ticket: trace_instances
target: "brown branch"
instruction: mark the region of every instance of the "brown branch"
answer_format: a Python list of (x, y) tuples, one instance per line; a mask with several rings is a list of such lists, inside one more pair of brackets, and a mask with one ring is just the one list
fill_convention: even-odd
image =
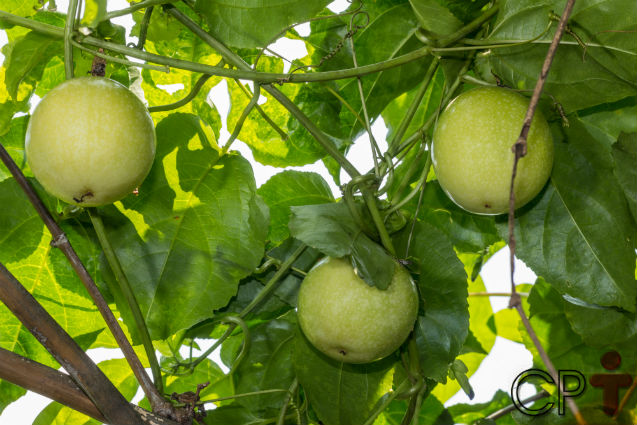
[[(52, 368), (0, 348), (0, 378), (31, 391), (44, 396), (102, 422), (108, 421), (93, 403), (69, 376)], [(144, 424), (153, 425), (178, 425), (174, 421), (155, 415), (137, 406), (130, 404), (131, 408), (138, 412)]]
[(561, 17), (553, 39), (550, 45), (542, 67), (540, 75), (536, 83), (524, 120), (520, 134), (512, 149), (515, 154), (510, 187), (508, 222), (510, 257), (510, 277), (513, 294), (511, 300), (510, 307), (514, 306), (520, 302), (519, 297), (515, 297), (514, 270), (515, 240), (514, 229), (514, 216), (515, 204), (514, 183), (517, 172), (518, 161), (527, 154), (527, 139), (533, 117), (537, 108), (542, 91), (562, 36), (566, 28), (568, 19), (573, 9), (575, 0), (569, 0)]
[(109, 423), (122, 424), (143, 424), (137, 413), (131, 409), (128, 402), (88, 356), (8, 270), (0, 262), (0, 299), (45, 348), (49, 351), (105, 417)]
[(26, 389), (42, 395), (78, 411), (102, 422), (106, 422), (106, 419), (93, 403), (69, 376), (54, 369), (8, 351), (0, 348), (0, 378)]
[[(515, 155), (511, 178), (508, 217), (508, 223), (510, 258), (510, 278), (512, 290), (509, 307), (516, 309), (545, 366), (556, 383), (564, 390), (563, 383), (559, 381), (558, 373), (539, 340), (522, 306), (520, 294), (516, 292), (514, 278), (515, 250), (516, 246), (514, 229), (515, 219), (514, 215), (515, 203), (514, 185), (519, 160), (527, 154), (527, 138), (536, 109), (552, 63), (561, 39), (566, 29), (568, 20), (574, 6), (575, 0), (568, 0), (561, 17), (553, 39), (550, 45), (530, 101), (520, 134), (512, 149)], [(567, 398), (567, 404), (577, 421), (579, 425), (587, 424), (573, 399)]]
[(171, 406), (156, 389), (111, 310), (88, 272), (70, 243), (66, 235), (54, 219), (20, 170), (1, 143), (0, 144), (0, 158), (16, 180), (26, 195), (52, 235), (52, 246), (59, 248), (64, 254), (80, 279), (97, 307), (127, 360), (143, 390), (150, 402), (154, 412), (169, 417), (171, 410)]

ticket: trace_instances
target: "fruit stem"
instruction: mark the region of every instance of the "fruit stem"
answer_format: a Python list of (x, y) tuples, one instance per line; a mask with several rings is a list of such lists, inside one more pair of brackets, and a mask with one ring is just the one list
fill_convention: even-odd
[(163, 393), (163, 383), (159, 366), (149, 332), (142, 313), (131, 286), (123, 270), (115, 252), (107, 236), (102, 218), (98, 211), (94, 208), (88, 208), (88, 213), (105, 256), (132, 313), (138, 334), (141, 340), (150, 364), (155, 387), (159, 393)]
[[(254, 91), (252, 96), (248, 104), (244, 109), (241, 115), (237, 121), (234, 128), (233, 132), (230, 137), (226, 143), (223, 147), (222, 151), (222, 155), (227, 153), (231, 146), (233, 142), (237, 139), (245, 121), (256, 105), (260, 97), (260, 93), (261, 87), (259, 83), (255, 82), (254, 85)], [(242, 83), (236, 82), (240, 85)]]
[(65, 75), (66, 79), (72, 79), (74, 76), (73, 51), (72, 38), (75, 24), (78, 2), (80, 0), (70, 0), (69, 3), (64, 30), (64, 55)]
[(434, 57), (424, 77), (423, 81), (399, 126), (394, 136), (388, 145), (391, 147), (399, 143), (403, 138), (417, 110), (421, 103), (423, 98), (429, 87), (432, 79), (438, 67), (440, 60), (438, 57)]
[(295, 377), (292, 383), (289, 388), (288, 393), (285, 400), (283, 405), (280, 411), (276, 425), (284, 425), (287, 409), (290, 402), (297, 390), (299, 385), (298, 378)]

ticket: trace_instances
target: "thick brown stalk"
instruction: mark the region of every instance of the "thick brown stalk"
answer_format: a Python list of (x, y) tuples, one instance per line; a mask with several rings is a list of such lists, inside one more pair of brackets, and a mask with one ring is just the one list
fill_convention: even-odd
[[(0, 378), (26, 389), (44, 396), (102, 422), (108, 421), (93, 403), (69, 376), (52, 368), (0, 348)], [(179, 425), (175, 422), (153, 414), (131, 403), (130, 407), (138, 413), (145, 424), (152, 425)]]
[(110, 424), (142, 424), (143, 422), (139, 416), (130, 406), (128, 402), (88, 356), (4, 266), (0, 262), (0, 299), (9, 309), (60, 364), (69, 374), (73, 380), (84, 392)]
[(52, 245), (60, 249), (64, 254), (80, 279), (97, 307), (122, 351), (142, 388), (151, 403), (152, 409), (160, 414), (169, 415), (170, 405), (156, 389), (111, 310), (88, 272), (70, 243), (66, 235), (54, 219), (4, 147), (0, 143), (0, 158), (21, 187), (52, 235)]
[(13, 353), (13, 352), (0, 348), (0, 378), (26, 389), (40, 394), (100, 421), (105, 423), (106, 419), (93, 403), (69, 376), (54, 369)]

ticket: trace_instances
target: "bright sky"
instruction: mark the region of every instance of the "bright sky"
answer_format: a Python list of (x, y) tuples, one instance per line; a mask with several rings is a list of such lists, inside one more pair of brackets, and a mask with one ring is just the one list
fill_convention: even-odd
[[(518, 374), (532, 366), (532, 355), (520, 344), (498, 337), (490, 353), (470, 380), (476, 395), (472, 402), (461, 391), (449, 400), (446, 405), (471, 402), (476, 403), (489, 401), (498, 388), (508, 392), (513, 381)], [(9, 406), (0, 416), (0, 425), (30, 425), (39, 412), (50, 403), (50, 399), (30, 392)], [(509, 292), (509, 256), (508, 249), (503, 249), (494, 255), (483, 267), (481, 274), (488, 292)], [(360, 170), (368, 170), (373, 166), (369, 141), (367, 135), (359, 138), (348, 153), (348, 157)], [(264, 166), (255, 162), (249, 148), (244, 143), (235, 143), (232, 148), (240, 151), (242, 155), (251, 161), (258, 187), (282, 169)], [(273, 44), (272, 49), (290, 60), (305, 56), (307, 52), (301, 41), (285, 39)], [(224, 124), (229, 108), (228, 95), (224, 81), (212, 89), (209, 96), (221, 115)], [(314, 164), (293, 169), (318, 172), (329, 183), (335, 196), (340, 196), (340, 191), (333, 181), (320, 161)], [(520, 261), (516, 260), (515, 283), (531, 283), (535, 281), (535, 274)], [(119, 358), (124, 357), (119, 350), (93, 349), (88, 354), (97, 362), (111, 358)], [(385, 136), (388, 130), (381, 118), (372, 125), (372, 133), (382, 149), (386, 148)], [(490, 302), (495, 312), (507, 307), (508, 297), (491, 297)], [(122, 9), (129, 5), (125, 0), (108, 0), (109, 11)], [(337, 0), (329, 6), (335, 13), (343, 10), (350, 4), (345, 0)], [(131, 17), (125, 16), (113, 19), (114, 23), (130, 28), (134, 25)], [(58, 10), (63, 11), (68, 7), (68, 0), (57, 0)], [(534, 390), (522, 387), (520, 394), (523, 398), (533, 394)], [(226, 141), (230, 134), (225, 126), (221, 130), (221, 142)], [(309, 25), (303, 25), (296, 28), (303, 35), (309, 33)], [(0, 30), (0, 46), (7, 43), (6, 33)], [(142, 396), (141, 389), (133, 401), (139, 401)], [(348, 176), (344, 173), (340, 176), (343, 182), (348, 181)], [(218, 351), (213, 355), (218, 361)], [(0, 62), (5, 59), (0, 53)], [(202, 346), (203, 351), (210, 345)], [(175, 86), (166, 88), (176, 90)]]

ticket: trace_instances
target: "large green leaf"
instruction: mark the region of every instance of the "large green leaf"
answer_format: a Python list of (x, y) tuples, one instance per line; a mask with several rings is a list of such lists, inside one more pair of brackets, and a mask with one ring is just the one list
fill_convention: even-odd
[[(634, 335), (628, 339), (621, 342), (613, 341), (616, 334), (612, 334), (607, 337), (600, 333), (595, 347), (588, 346), (569, 324), (566, 303), (561, 295), (550, 285), (541, 278), (534, 285), (529, 296), (528, 301), (530, 308), (529, 315), (531, 323), (538, 338), (557, 370), (576, 370), (583, 374), (587, 379), (594, 374), (605, 373), (634, 373), (637, 359), (636, 355), (637, 339)], [(578, 404), (584, 405), (590, 403), (601, 406), (603, 401), (602, 388), (590, 386), (577, 400)], [(611, 350), (616, 350), (622, 358), (621, 364), (617, 369), (610, 372), (602, 367), (601, 360), (602, 355)], [(531, 339), (526, 331), (521, 330), (525, 345), (533, 353), (535, 366), (546, 370)], [(549, 389), (554, 392), (555, 387)]]
[[(249, 342), (249, 349), (246, 356), (233, 370), (232, 377), (237, 394), (279, 389), (284, 391), (236, 399), (239, 403), (254, 412), (267, 409), (279, 409), (286, 399), (287, 391), (295, 377), (293, 368), (291, 367), (296, 327), (295, 315), (289, 314), (281, 319), (277, 319), (261, 324), (250, 329)], [(239, 335), (228, 340), (228, 346), (235, 354), (231, 358), (236, 361), (236, 351), (243, 342), (245, 335)]]
[(626, 196), (633, 218), (637, 219), (637, 167), (634, 166), (637, 162), (637, 133), (626, 134), (622, 133), (617, 141), (613, 146), (612, 154), (614, 159), (614, 166), (613, 171)]
[(23, 83), (34, 87), (36, 82), (40, 79), (47, 63), (55, 56), (61, 53), (63, 44), (61, 40), (52, 38), (35, 32), (29, 32), (23, 37), (8, 45), (3, 48), (3, 52), (6, 56), (5, 61), (6, 72), (5, 77), (5, 83), (7, 90), (13, 99), (18, 99), (18, 86)]
[(602, 347), (608, 344), (615, 343), (620, 343), (630, 339), (634, 339), (637, 335), (637, 321), (635, 315), (624, 311), (618, 311), (613, 308), (603, 308), (598, 306), (577, 304), (567, 301), (564, 305), (564, 310), (567, 318), (573, 330), (580, 335), (583, 341), (589, 346)]
[[(570, 27), (587, 46), (584, 50), (573, 37), (567, 34), (559, 47), (548, 77), (544, 91), (552, 95), (568, 112), (608, 102), (612, 102), (628, 96), (634, 96), (637, 78), (637, 45), (634, 41), (634, 17), (637, 12), (637, 4), (631, 0), (612, 1), (602, 0), (583, 0), (576, 3), (569, 22)], [(552, 0), (515, 0), (502, 2), (497, 20), (489, 37), (495, 44), (500, 40), (529, 40), (541, 34), (549, 23), (550, 12), (562, 14), (564, 1)], [(508, 84), (514, 88), (532, 90), (540, 73), (544, 58), (556, 27), (555, 22), (550, 32), (531, 45), (491, 50), (489, 56), (493, 71)]]
[(438, 1), (434, 0), (410, 0), (410, 3), (424, 30), (434, 35), (448, 35), (462, 26), (462, 22), (452, 14), (450, 10)]
[(312, 347), (299, 330), (297, 335), (293, 360), (296, 373), (299, 381), (319, 419), (324, 423), (332, 425), (359, 425), (364, 423), (374, 405), (392, 386), (392, 367), (395, 359), (391, 357), (372, 363), (356, 365), (339, 362), (328, 358)]
[[(14, 179), (10, 178), (0, 182), (0, 201), (7, 206), (0, 211), (0, 228), (7, 229), (0, 239), (0, 260), (19, 281), (70, 335), (76, 337), (86, 335), (81, 344), (87, 349), (96, 339), (88, 336), (100, 332), (105, 326), (99, 313), (63, 253), (49, 245), (52, 237)], [(51, 358), (29, 333), (28, 333), (3, 305), (0, 309), (0, 345), (5, 348), (51, 365)], [(63, 229), (91, 274), (97, 280), (100, 276), (97, 267), (99, 253), (94, 242), (80, 223), (64, 222)], [(31, 182), (38, 187), (37, 183)]]
[(270, 228), (268, 238), (271, 243), (277, 245), (289, 237), (288, 223), (291, 215), (291, 206), (333, 202), (334, 200), (331, 190), (322, 177), (315, 173), (310, 173), (288, 170), (275, 175), (259, 188), (257, 192), (264, 199), (270, 210)]
[[(517, 255), (531, 267), (538, 275), (542, 276), (561, 292), (590, 303), (605, 306), (618, 306), (634, 313), (637, 288), (634, 275), (635, 265), (634, 239), (636, 228), (625, 199), (624, 194), (613, 173), (613, 164), (610, 147), (592, 138), (577, 120), (571, 120), (571, 126), (566, 130), (565, 139), (555, 143), (555, 164), (550, 185), (533, 203), (520, 211), (516, 225)], [(500, 229), (502, 236), (506, 235), (506, 223), (502, 223)]]
[(637, 114), (637, 97), (631, 96), (614, 103), (598, 105), (578, 112), (579, 119), (589, 128), (597, 128), (600, 134), (599, 138), (606, 137), (611, 144), (618, 139), (621, 133), (633, 133), (637, 132), (637, 120), (634, 119)]
[[(458, 258), (450, 241), (443, 232), (424, 222), (416, 222), (412, 236), (409, 230), (403, 231), (398, 237), (396, 246), (399, 252), (404, 252), (406, 246), (410, 247), (407, 258), (415, 262), (418, 269), (417, 283), (422, 301), (424, 312), (419, 315), (415, 326), (414, 333), (419, 352), (423, 374), (439, 382), (445, 382), (449, 366), (460, 352), (468, 334), (469, 326), (469, 315), (467, 299), (467, 276), (462, 263)], [(411, 236), (411, 245), (407, 242)]]
[(175, 113), (166, 118), (157, 125), (158, 149), (156, 160), (151, 172), (139, 190), (139, 197), (126, 197), (119, 208), (125, 219), (120, 216), (111, 220), (109, 232), (112, 236), (116, 251), (134, 289), (152, 335), (155, 339), (163, 339), (212, 315), (213, 310), (224, 306), (236, 292), (239, 280), (248, 275), (257, 267), (263, 254), (268, 221), (267, 208), (256, 194), (255, 182), (249, 163), (238, 155), (228, 154), (222, 157), (210, 145), (197, 117), (192, 115)]
[(324, 8), (331, 1), (327, 0), (273, 0), (266, 2), (255, 0), (234, 0), (226, 2), (215, 0), (198, 0), (194, 9), (206, 18), (212, 35), (230, 46), (242, 48), (265, 47), (270, 41), (274, 37), (291, 24), (303, 22)]
[[(347, 205), (340, 203), (309, 205), (292, 207), (292, 217), (289, 224), (291, 234), (296, 238), (329, 256), (339, 258), (350, 255), (360, 277), (370, 285), (383, 289), (387, 288), (393, 277), (395, 268), (395, 261), (383, 248), (364, 233), (360, 224), (353, 218)], [(358, 205), (354, 205), (357, 210), (362, 212)]]
[[(103, 330), (105, 325), (99, 313), (62, 252), (50, 246), (51, 236), (13, 177), (0, 181), (0, 201), (5, 207), (0, 210), (0, 228), (4, 229), (0, 241), (0, 260), (21, 283), (69, 334), (86, 350), (89, 346), (111, 345), (112, 339)], [(0, 304), (0, 347), (53, 367), (59, 367), (54, 359), (24, 327), (5, 305)], [(63, 229), (91, 274), (98, 280), (100, 275), (97, 269), (98, 250), (80, 223), (63, 222)], [(5, 382), (0, 382), (0, 409), (25, 392)], [(35, 181), (31, 181), (48, 205), (53, 201), (45, 195)]]

